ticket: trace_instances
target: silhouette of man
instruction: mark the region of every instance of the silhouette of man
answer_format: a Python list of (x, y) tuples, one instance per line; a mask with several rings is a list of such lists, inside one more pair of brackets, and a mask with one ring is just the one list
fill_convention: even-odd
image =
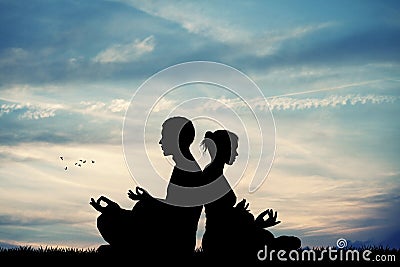
[(165, 156), (171, 156), (175, 163), (167, 189), (166, 202), (170, 204), (169, 212), (172, 219), (170, 226), (169, 237), (176, 241), (177, 247), (182, 255), (191, 255), (194, 251), (196, 243), (196, 234), (198, 223), (202, 210), (202, 206), (192, 206), (191, 195), (190, 189), (201, 185), (202, 171), (199, 165), (194, 158), (190, 150), (190, 145), (194, 142), (195, 132), (193, 124), (190, 120), (184, 117), (177, 116), (168, 119), (162, 124), (161, 138), (159, 142)]
[(201, 175), (202, 171), (199, 165), (194, 158), (190, 150), (190, 145), (193, 143), (195, 135), (195, 130), (192, 122), (186, 118), (182, 117), (173, 117), (166, 120), (162, 125), (161, 138), (159, 142), (163, 151), (164, 156), (171, 156), (175, 164), (167, 189), (167, 194), (166, 199), (168, 203), (180, 206), (190, 206), (190, 200), (191, 196), (189, 192), (188, 188), (196, 187), (201, 185)]
[[(135, 193), (129, 189), (128, 196), (133, 200), (138, 201), (131, 210), (121, 209), (118, 204), (103, 196), (96, 201), (92, 198), (90, 203), (94, 208), (102, 213), (97, 220), (97, 226), (104, 239), (116, 250), (133, 250), (142, 256), (156, 253), (159, 256), (171, 259), (189, 259), (195, 251), (197, 228), (202, 209), (202, 205), (192, 206), (191, 196), (188, 190), (201, 184), (202, 172), (200, 167), (190, 151), (190, 145), (194, 142), (195, 130), (192, 122), (186, 118), (178, 116), (167, 119), (162, 125), (161, 138), (159, 142), (165, 156), (171, 156), (175, 163), (167, 189), (167, 195), (165, 200), (157, 199), (153, 197), (142, 188), (137, 187)], [(102, 201), (106, 203), (105, 207), (101, 206)]]

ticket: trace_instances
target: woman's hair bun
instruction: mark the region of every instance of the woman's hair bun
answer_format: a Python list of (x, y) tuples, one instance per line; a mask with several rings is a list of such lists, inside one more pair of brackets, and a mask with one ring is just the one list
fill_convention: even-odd
[(207, 138), (212, 139), (213, 137), (213, 133), (211, 131), (207, 131), (205, 134), (205, 138)]

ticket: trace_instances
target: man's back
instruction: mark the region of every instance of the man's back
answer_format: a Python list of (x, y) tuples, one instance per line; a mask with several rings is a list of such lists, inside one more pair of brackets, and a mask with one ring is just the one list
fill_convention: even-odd
[(170, 206), (171, 215), (170, 216), (169, 223), (171, 238), (174, 238), (179, 249), (187, 255), (193, 254), (196, 244), (196, 236), (198, 224), (202, 210), (202, 205), (198, 206), (184, 205), (184, 203), (191, 203), (191, 193), (186, 189), (197, 187), (200, 183), (202, 178), (202, 174), (201, 170), (196, 172), (186, 171), (175, 167), (171, 176), (167, 191), (167, 197), (166, 199)]
[(172, 156), (172, 159), (175, 163), (168, 186), (165, 202), (168, 207), (168, 212), (165, 217), (166, 222), (168, 229), (167, 231), (168, 239), (175, 244), (170, 249), (172, 254), (176, 248), (178, 255), (193, 255), (196, 243), (196, 235), (198, 223), (203, 206), (193, 205), (195, 201), (192, 190), (201, 185), (202, 175), (201, 168), (195, 160), (190, 150), (190, 146), (194, 140), (195, 132), (193, 124), (189, 119), (182, 117), (173, 117), (166, 120), (162, 125), (161, 138), (159, 142), (163, 151), (164, 156)]

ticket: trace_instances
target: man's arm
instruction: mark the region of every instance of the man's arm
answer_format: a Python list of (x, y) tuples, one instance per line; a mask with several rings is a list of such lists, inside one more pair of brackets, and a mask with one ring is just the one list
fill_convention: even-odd
[[(120, 207), (117, 203), (111, 200), (104, 196), (100, 196), (97, 200), (96, 202), (92, 197), (91, 200), (89, 204), (93, 206), (96, 210), (102, 213), (108, 209), (119, 209)], [(101, 201), (103, 201), (108, 205), (104, 206), (101, 205)]]

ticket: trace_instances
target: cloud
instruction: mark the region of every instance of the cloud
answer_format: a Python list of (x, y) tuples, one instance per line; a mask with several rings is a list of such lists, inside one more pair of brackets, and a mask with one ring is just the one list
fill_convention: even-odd
[(12, 104), (2, 104), (0, 107), (0, 117), (6, 114), (9, 114), (15, 112), (19, 112), (18, 119), (22, 119), (35, 120), (53, 117), (56, 115), (56, 111), (63, 108), (63, 106), (59, 104), (42, 104), (20, 103), (14, 103)]
[[(326, 176), (315, 175), (312, 168), (315, 162), (308, 160), (303, 163), (308, 165), (307, 173), (303, 175), (298, 172), (287, 172), (288, 166), (275, 165), (264, 186), (253, 194), (246, 193), (247, 187), (243, 185), (235, 188), (237, 195), (250, 200), (252, 210), (257, 214), (267, 208), (273, 208), (278, 211), (279, 217), (283, 223), (273, 229), (274, 233), (291, 234), (296, 231), (297, 235), (308, 245), (311, 239), (319, 240), (319, 245), (327, 245), (319, 236), (332, 236), (332, 242), (340, 237), (355, 239), (373, 238), (377, 240), (383, 240), (387, 232), (392, 230), (397, 224), (398, 211), (393, 213), (398, 204), (398, 200), (392, 200), (397, 194), (398, 187), (395, 181), (375, 181), (373, 175), (366, 179), (356, 180), (357, 173), (348, 179), (344, 177), (339, 171), (333, 172), (326, 168)], [(285, 153), (278, 152), (279, 156)], [(350, 155), (347, 160), (351, 161)], [(370, 185), (365, 187), (366, 182)]]
[(306, 25), (297, 27), (290, 29), (286, 29), (278, 31), (273, 31), (267, 32), (261, 35), (259, 35), (250, 43), (253, 43), (255, 50), (253, 50), (257, 56), (262, 57), (274, 54), (279, 48), (282, 43), (289, 40), (298, 39), (317, 31), (326, 28), (331, 27), (336, 24), (327, 22), (313, 25)]
[(131, 92), (124, 87), (106, 83), (96, 84), (85, 84), (48, 84), (42, 85), (20, 84), (0, 87), (0, 124), (5, 130), (0, 132), (0, 144), (6, 145), (35, 142), (46, 142), (50, 144), (83, 143), (121, 143), (121, 128), (123, 124), (124, 114), (130, 103), (130, 99), (127, 95)]
[(0, 60), (0, 66), (8, 64), (16, 64), (25, 61), (29, 56), (29, 52), (26, 50), (22, 48), (18, 47), (14, 47), (7, 49), (0, 54), (1, 55)]
[[(70, 223), (72, 224), (79, 223), (78, 218), (69, 218), (65, 216), (65, 218), (52, 218), (47, 214), (43, 212), (42, 214), (37, 213), (34, 216), (18, 214), (8, 215), (10, 214), (4, 215), (5, 214), (0, 215), (0, 226), (10, 225), (11, 226), (26, 226), (43, 225), (47, 225), (65, 223)], [(82, 221), (80, 222), (84, 222), (86, 221)]]
[(155, 39), (153, 35), (151, 35), (141, 40), (136, 38), (132, 43), (124, 44), (118, 44), (114, 45), (99, 53), (93, 60), (100, 63), (121, 63), (134, 61), (144, 55), (149, 53), (153, 51), (155, 47)]
[[(333, 107), (340, 106), (362, 104), (376, 104), (393, 103), (399, 99), (399, 97), (395, 96), (375, 95), (371, 94), (363, 96), (356, 94), (349, 94), (343, 96), (337, 95), (333, 95), (323, 98), (311, 98), (299, 99), (288, 97), (284, 97), (272, 98), (268, 100), (271, 110), (301, 110), (313, 108)], [(262, 107), (262, 101), (258, 106)]]
[[(126, 195), (128, 188), (134, 188), (134, 183), (126, 167), (120, 143), (115, 145), (90, 145), (86, 144), (54, 145), (36, 142), (12, 146), (0, 146), (0, 155), (8, 156), (0, 160), (0, 174), (2, 186), (0, 190), (0, 229), (1, 233), (0, 242), (13, 243), (7, 241), (12, 240), (19, 244), (26, 245), (34, 242), (46, 245), (60, 245), (67, 241), (71, 247), (92, 242), (99, 246), (103, 241), (96, 227), (96, 218), (100, 214), (89, 205), (90, 198), (104, 195), (118, 202), (123, 208), (131, 208), (133, 203)], [(79, 168), (74, 165), (77, 159), (96, 159), (96, 163)], [(16, 158), (26, 159), (22, 162), (13, 160)], [(60, 155), (64, 156), (64, 161), (59, 160)], [(65, 166), (69, 166), (68, 171), (63, 170)]]
[[(247, 72), (263, 71), (281, 66), (331, 65), (336, 62), (342, 66), (354, 63), (354, 59), (381, 63), (397, 61), (399, 43), (398, 28), (389, 26), (380, 20), (356, 30), (354, 25), (348, 25), (342, 16), (327, 16), (327, 20), (321, 19), (321, 14), (308, 13), (298, 14), (302, 20), (296, 21), (296, 16), (288, 21), (281, 21), (282, 17), (278, 16), (276, 20), (269, 18), (265, 13), (279, 11), (287, 8), (281, 5), (255, 5), (239, 18), (235, 15), (248, 4), (229, 5), (225, 14), (218, 14), (217, 8), (204, 3), (182, 2), (127, 1), (108, 1), (98, 4), (69, 4), (36, 5), (35, 10), (40, 11), (33, 14), (31, 8), (19, 7), (14, 16), (3, 16), (3, 25), (12, 25), (5, 33), (3, 48), (0, 52), (0, 79), (3, 83), (20, 82), (44, 82), (84, 80), (88, 81), (109, 79), (114, 80), (144, 78), (163, 68), (179, 62), (194, 60), (207, 60), (224, 62), (233, 66), (239, 66)], [(59, 5), (69, 11), (64, 14), (54, 14), (50, 11)], [(65, 14), (72, 14), (77, 12), (86, 12), (87, 16), (71, 19)], [(14, 5), (6, 3), (3, 10), (10, 10)], [(106, 63), (132, 63), (130, 64), (104, 64)], [(295, 12), (300, 7), (295, 7), (291, 12)], [(140, 64), (136, 64), (136, 60), (143, 60)], [(309, 9), (302, 5), (301, 10)], [(249, 10), (259, 11), (250, 14)], [(220, 2), (217, 6), (227, 4)], [(256, 19), (262, 15), (262, 20)]]
[[(259, 98), (245, 100), (251, 105), (249, 106), (259, 110), (268, 110), (269, 107), (272, 110), (303, 110), (317, 108), (333, 107), (351, 105), (353, 106), (359, 104), (365, 105), (366, 104), (378, 104), (393, 103), (399, 99), (399, 96), (367, 94), (369, 95), (351, 94), (345, 95), (331, 95), (324, 98), (307, 98), (301, 99), (290, 97), (274, 97), (265, 99)], [(247, 109), (248, 107), (245, 102), (238, 98), (220, 98), (215, 101), (208, 101), (205, 105), (201, 106), (202, 111), (205, 109), (215, 111), (225, 109), (232, 109), (234, 110)], [(164, 99), (162, 102), (161, 100), (153, 111), (157, 112), (169, 110), (174, 106), (179, 105), (178, 101), (170, 99)]]
[(222, 16), (213, 16), (213, 12), (204, 8), (199, 8), (197, 2), (195, 7), (192, 3), (181, 3), (177, 4), (172, 2), (132, 1), (123, 0), (122, 2), (126, 3), (153, 16), (177, 23), (179, 25), (189, 33), (209, 38), (220, 43), (230, 45), (236, 47), (235, 54), (240, 49), (240, 54), (253, 54), (260, 57), (272, 54), (277, 50), (282, 43), (288, 40), (300, 38), (317, 31), (325, 28), (332, 27), (336, 23), (330, 22), (326, 22), (281, 29), (262, 32), (257, 32), (244, 28), (235, 21), (229, 21), (227, 18), (223, 19)]
[(176, 101), (164, 98), (161, 98), (154, 107), (153, 110), (153, 112), (159, 112), (163, 111), (172, 110), (172, 108), (176, 106)]
[[(178, 4), (170, 2), (134, 1), (123, 1), (120, 1), (126, 3), (152, 16), (161, 18), (170, 21), (175, 22), (190, 33), (197, 34), (211, 38), (223, 42), (235, 42), (238, 40), (238, 36), (245, 38), (251, 36), (246, 36), (245, 32), (237, 27), (233, 27), (228, 23), (215, 17), (211, 17), (191, 3), (187, 2), (186, 3), (182, 2)], [(197, 10), (199, 12), (193, 12), (193, 10)]]
[(122, 99), (114, 99), (107, 103), (100, 101), (81, 101), (80, 104), (84, 106), (84, 111), (85, 113), (89, 112), (98, 111), (108, 111), (114, 113), (116, 113), (125, 112), (128, 107), (130, 103), (129, 101)]
[(94, 102), (95, 101), (82, 101), (79, 103), (85, 106), (85, 109), (87, 112), (94, 111), (102, 110), (105, 106), (106, 104), (102, 102), (98, 101)]
[(125, 112), (127, 109), (130, 103), (130, 102), (123, 99), (113, 99), (109, 105), (108, 108), (111, 112), (115, 113), (116, 112)]
[[(77, 100), (66, 100), (62, 103), (52, 103), (49, 99), (27, 94), (28, 102), (15, 102), (3, 100), (0, 103), (0, 124), (8, 131), (0, 131), (0, 144), (13, 144), (31, 142), (66, 143), (74, 142), (83, 143), (91, 143), (101, 142), (114, 143), (120, 141), (120, 130), (123, 120), (123, 116), (124, 112), (129, 105), (129, 101), (119, 98), (114, 99), (107, 101), (89, 101), (74, 102)], [(17, 97), (11, 95), (12, 99)]]
[[(393, 103), (400, 98), (397, 96), (393, 96), (377, 95), (371, 94), (363, 96), (358, 94), (349, 94), (347, 95), (331, 95), (327, 97), (323, 98), (308, 98), (300, 99), (289, 97), (283, 97), (269, 98), (267, 103), (265, 99), (252, 99), (248, 101), (250, 105), (258, 109), (264, 110), (268, 110), (268, 106), (271, 110), (302, 110), (314, 108), (335, 107), (340, 106), (362, 104), (376, 104)], [(239, 108), (244, 108), (246, 107), (244, 103), (238, 99), (236, 100), (227, 99), (222, 99), (222, 102), (226, 104), (228, 107)]]
[(346, 28), (346, 24), (332, 24), (337, 26), (336, 28), (332, 27), (321, 27), (326, 31), (317, 33), (310, 38), (304, 38), (286, 42), (282, 42), (275, 52), (273, 57), (257, 57), (255, 54), (251, 60), (251, 55), (244, 55), (247, 62), (251, 62), (251, 69), (269, 69), (274, 66), (310, 66), (314, 65), (319, 66), (358, 66), (362, 64), (381, 63), (399, 63), (399, 50), (400, 42), (399, 33), (399, 28), (379, 22), (377, 24), (366, 28), (357, 30)]

